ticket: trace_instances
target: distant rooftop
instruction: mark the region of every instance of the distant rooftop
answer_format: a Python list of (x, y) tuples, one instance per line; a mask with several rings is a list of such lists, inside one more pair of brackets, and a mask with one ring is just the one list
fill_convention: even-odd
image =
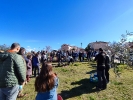
[(101, 41), (98, 41), (94, 42), (90, 42), (93, 43), (108, 43), (110, 42)]

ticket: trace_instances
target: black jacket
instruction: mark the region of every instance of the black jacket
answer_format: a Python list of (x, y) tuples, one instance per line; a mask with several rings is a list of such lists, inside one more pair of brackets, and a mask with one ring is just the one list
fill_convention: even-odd
[(106, 56), (105, 64), (106, 68), (106, 69), (110, 69), (110, 60), (108, 56)]
[(95, 61), (97, 61), (97, 70), (101, 70), (105, 69), (106, 56), (102, 51), (101, 54), (100, 52), (97, 56), (96, 54)]

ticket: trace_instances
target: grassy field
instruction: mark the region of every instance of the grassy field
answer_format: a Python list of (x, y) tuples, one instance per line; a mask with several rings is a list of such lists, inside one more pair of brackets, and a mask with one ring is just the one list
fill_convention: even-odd
[[(55, 67), (54, 70), (58, 75), (59, 79), (59, 83), (58, 92), (63, 98), (65, 100), (133, 100), (133, 70), (129, 69), (124, 69), (121, 74), (120, 77), (116, 77), (113, 71), (113, 69), (110, 70), (110, 82), (108, 85), (107, 89), (102, 91), (97, 91), (95, 88), (96, 83), (90, 83), (89, 79), (90, 75), (91, 72), (95, 72), (95, 64), (93, 63), (84, 62), (82, 63), (76, 63), (72, 65), (65, 67)], [(16, 99), (19, 100), (35, 100), (36, 93), (34, 90), (34, 83), (35, 79), (33, 77), (30, 82), (24, 87), (24, 93), (28, 93), (28, 95), (27, 97)]]

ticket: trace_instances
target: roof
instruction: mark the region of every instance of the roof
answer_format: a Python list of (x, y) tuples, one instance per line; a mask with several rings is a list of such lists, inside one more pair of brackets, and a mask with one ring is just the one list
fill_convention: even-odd
[(97, 43), (108, 43), (110, 42), (99, 41), (95, 41), (97, 42), (92, 42), (88, 44)]

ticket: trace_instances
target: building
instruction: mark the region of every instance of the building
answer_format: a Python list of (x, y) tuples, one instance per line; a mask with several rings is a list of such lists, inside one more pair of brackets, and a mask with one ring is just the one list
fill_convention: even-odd
[(61, 44), (61, 49), (59, 50), (66, 51), (68, 50), (69, 51), (73, 48), (71, 46), (67, 44), (63, 44), (62, 46)]
[(97, 42), (93, 42), (89, 44), (92, 49), (97, 50), (100, 48), (104, 49), (105, 51), (107, 48), (109, 43), (107, 42), (99, 41), (95, 41)]
[(79, 52), (81, 48), (80, 48), (76, 46), (72, 46), (68, 44), (63, 44), (62, 46), (61, 44), (61, 49), (58, 49), (64, 51), (69, 51), (74, 50), (78, 52)]

